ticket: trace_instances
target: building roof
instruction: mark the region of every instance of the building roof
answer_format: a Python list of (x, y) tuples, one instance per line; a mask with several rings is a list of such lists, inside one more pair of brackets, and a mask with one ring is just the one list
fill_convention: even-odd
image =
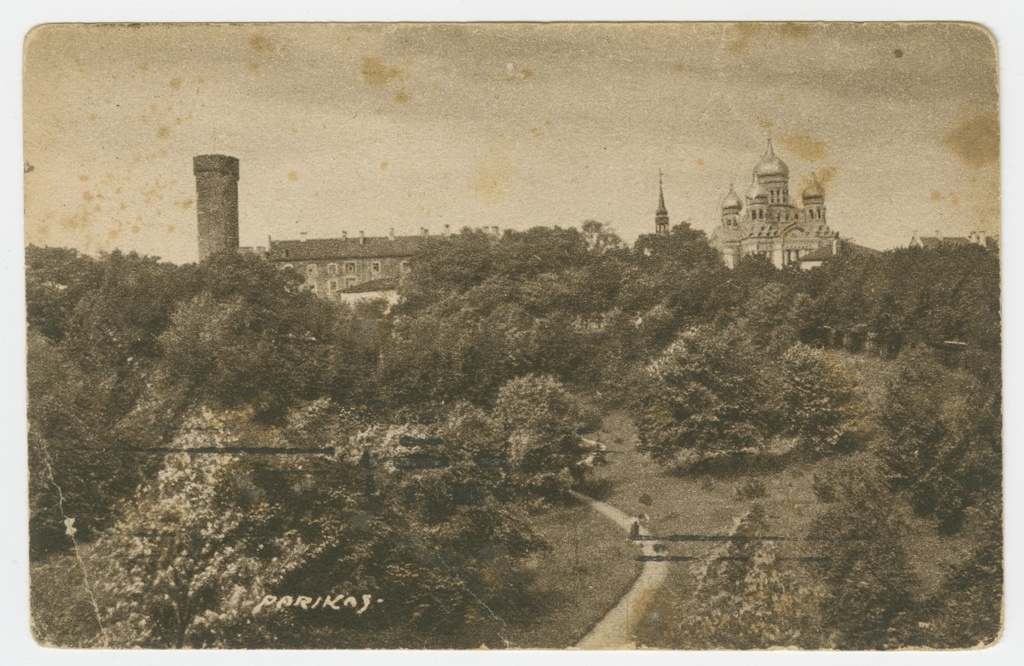
[[(838, 254), (842, 254), (848, 256), (868, 256), (881, 254), (881, 251), (846, 240), (839, 240)], [(799, 262), (805, 262), (826, 261), (831, 259), (837, 255), (833, 254), (831, 245), (827, 245), (818, 248), (799, 258)]]
[(270, 260), (275, 261), (344, 259), (390, 257), (405, 257), (412, 256), (429, 236), (389, 236), (387, 237), (368, 237), (298, 240), (271, 241), (268, 254)]
[(944, 246), (955, 246), (971, 244), (971, 241), (965, 237), (939, 237), (933, 236), (931, 237), (918, 237), (922, 247), (926, 249), (935, 249)]
[(373, 292), (396, 291), (398, 284), (398, 278), (381, 278), (368, 281), (343, 290), (341, 293), (364, 293)]
[(830, 259), (834, 256), (831, 246), (824, 246), (816, 249), (799, 258), (800, 262), (825, 261)]

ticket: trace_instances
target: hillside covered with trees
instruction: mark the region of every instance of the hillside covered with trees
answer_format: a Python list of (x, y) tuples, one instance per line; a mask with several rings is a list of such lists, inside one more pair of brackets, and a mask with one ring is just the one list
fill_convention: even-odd
[[(636, 629), (637, 643), (658, 647), (886, 649), (914, 645), (963, 648), (993, 642), (1000, 631), (1002, 607), (1001, 345), (998, 255), (974, 245), (840, 257), (813, 271), (780, 270), (753, 258), (728, 271), (702, 234), (684, 225), (628, 246), (603, 224), (589, 220), (578, 229), (540, 228), (495, 237), (471, 230), (425, 243), (400, 288), (400, 303), (338, 304), (303, 291), (301, 276), (249, 256), (219, 255), (199, 265), (177, 266), (128, 253), (91, 257), (61, 248), (27, 247), (30, 516), (34, 632), (45, 643), (69, 646), (157, 647), (522, 647), (508, 621), (555, 622), (547, 569), (563, 552), (544, 525), (581, 508), (574, 492), (606, 499), (645, 479), (616, 477), (615, 444), (657, 470), (651, 488), (737, 488), (730, 500), (744, 507), (728, 550), (709, 556), (693, 590), (686, 575), (671, 576)], [(799, 526), (772, 512), (770, 475), (802, 470), (815, 499)], [(831, 544), (825, 556), (789, 562), (766, 536), (799, 527), (801, 540)], [(913, 553), (923, 534), (957, 550), (926, 585)], [(575, 566), (579, 575), (636, 575), (629, 555)], [(634, 445), (603, 440), (609, 414), (625, 418), (635, 430)], [(304, 612), (321, 595), (339, 595), (338, 612)], [(662, 498), (648, 490), (646, 507)]]

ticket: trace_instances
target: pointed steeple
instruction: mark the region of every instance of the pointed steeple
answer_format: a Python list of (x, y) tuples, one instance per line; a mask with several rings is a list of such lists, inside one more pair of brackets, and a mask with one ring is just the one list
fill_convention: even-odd
[(659, 202), (657, 211), (659, 214), (663, 214), (667, 215), (667, 209), (665, 205), (663, 190), (663, 176), (661, 170), (659, 170)]
[(661, 170), (659, 170), (659, 201), (655, 219), (656, 230), (656, 234), (665, 235), (669, 234), (669, 215), (665, 204), (663, 190), (663, 178)]

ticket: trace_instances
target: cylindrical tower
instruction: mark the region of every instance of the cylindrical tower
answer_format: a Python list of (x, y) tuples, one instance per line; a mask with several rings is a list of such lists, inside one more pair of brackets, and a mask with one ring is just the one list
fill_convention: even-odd
[(199, 260), (202, 261), (219, 252), (237, 252), (239, 245), (238, 185), (239, 175), (239, 159), (224, 155), (199, 155), (194, 158), (194, 172), (196, 179)]

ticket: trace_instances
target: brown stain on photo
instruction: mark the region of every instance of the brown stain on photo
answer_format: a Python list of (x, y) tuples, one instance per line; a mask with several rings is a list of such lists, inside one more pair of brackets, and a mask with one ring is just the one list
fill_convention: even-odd
[(182, 86), (182, 82), (180, 78), (173, 78), (169, 83), (172, 90), (179, 91)]
[(389, 83), (396, 80), (403, 81), (408, 78), (408, 71), (402, 68), (388, 65), (379, 59), (371, 56), (366, 56), (361, 60), (360, 70), (363, 80), (367, 85), (377, 88), (384, 87)]
[(288, 180), (296, 183), (299, 179), (299, 174), (294, 170), (290, 170), (287, 175)]
[(995, 162), (999, 157), (1000, 132), (998, 114), (991, 112), (984, 112), (965, 117), (942, 138), (942, 145), (966, 166), (977, 168)]
[(801, 192), (811, 186), (816, 180), (823, 190), (827, 195), (829, 186), (836, 178), (838, 171), (837, 167), (833, 166), (825, 166), (806, 176), (801, 181), (797, 191)]
[(943, 197), (942, 193), (937, 190), (932, 190), (930, 194), (930, 199), (934, 201), (940, 201)]
[(277, 51), (275, 46), (270, 39), (261, 33), (257, 33), (252, 36), (249, 41), (249, 48), (255, 52), (260, 54), (273, 53)]
[(170, 128), (164, 125), (159, 127), (156, 134), (158, 138), (162, 139), (166, 139), (170, 137), (171, 133)]
[(777, 33), (786, 38), (796, 39), (808, 37), (810, 33), (810, 26), (805, 23), (788, 22), (779, 24), (774, 26)]
[(733, 40), (728, 44), (727, 49), (730, 53), (737, 54), (742, 52), (746, 49), (753, 38), (762, 31), (762, 25), (755, 23), (738, 23), (733, 26)]
[(400, 104), (407, 104), (412, 98), (410, 94), (405, 91), (404, 87), (395, 94), (394, 99), (395, 103)]
[(470, 186), (480, 201), (487, 207), (497, 205), (506, 199), (511, 189), (511, 184), (517, 174), (517, 170), (510, 158), (508, 141), (503, 138), (492, 142), (487, 154), (477, 165), (475, 169), (475, 176)]
[(824, 142), (805, 133), (790, 133), (792, 134), (783, 135), (778, 138), (780, 145), (801, 158), (810, 161), (814, 161), (823, 159), (828, 156), (829, 152), (828, 145)]
[(737, 23), (732, 26), (733, 36), (726, 49), (731, 53), (737, 54), (746, 50), (753, 40), (766, 29), (784, 38), (791, 39), (807, 38), (810, 34), (810, 26), (804, 23), (787, 22), (785, 23)]
[(389, 165), (388, 161), (385, 160), (380, 163), (380, 167), (379, 167), (381, 171), (384, 171), (388, 169)]

